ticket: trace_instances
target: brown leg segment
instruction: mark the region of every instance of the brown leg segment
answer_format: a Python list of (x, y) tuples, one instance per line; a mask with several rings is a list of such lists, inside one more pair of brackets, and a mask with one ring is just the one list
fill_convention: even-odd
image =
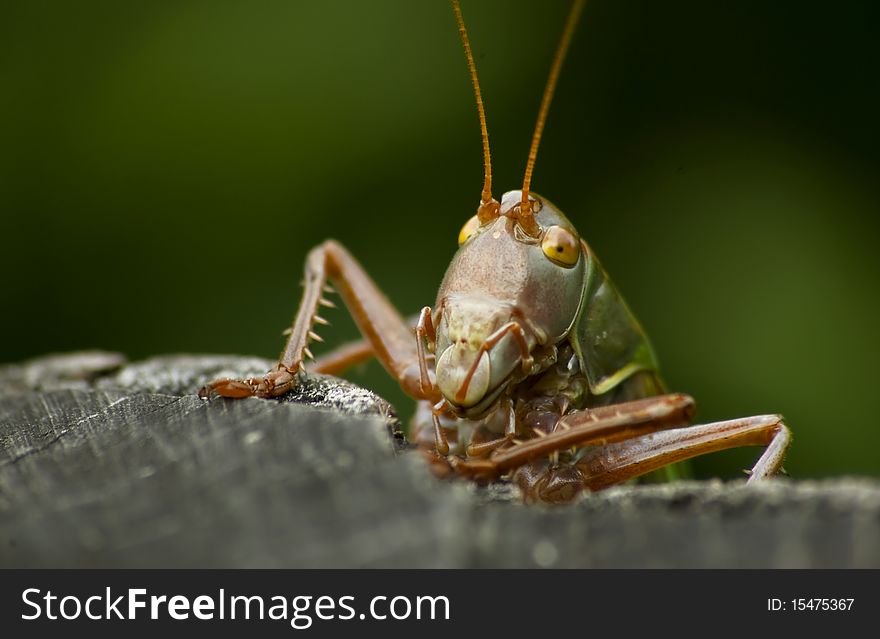
[(762, 415), (700, 425), (654, 433), (599, 448), (588, 452), (575, 466), (583, 473), (585, 486), (594, 490), (625, 481), (669, 464), (707, 453), (743, 446), (767, 446), (752, 470), (749, 483), (770, 477), (778, 472), (782, 465), (784, 455), (791, 441), (791, 434), (779, 415)]
[(693, 414), (695, 405), (693, 399), (684, 394), (669, 394), (617, 404), (575, 411), (564, 416), (559, 422), (554, 432), (544, 437), (538, 437), (498, 450), (485, 459), (461, 460), (455, 463), (460, 474), (487, 479), (492, 479), (532, 461), (569, 448), (614, 442), (663, 429), (673, 428), (687, 424)]
[[(317, 357), (309, 367), (310, 372), (334, 375), (340, 375), (352, 367), (367, 361), (374, 356), (373, 349), (369, 341), (365, 339), (360, 339), (351, 342), (345, 343)], [(417, 332), (420, 315), (406, 317), (406, 322)], [(433, 361), (433, 354), (429, 353), (425, 359), (430, 365)]]
[(276, 368), (263, 377), (244, 380), (216, 380), (200, 391), (201, 396), (216, 394), (228, 397), (244, 397), (250, 395), (273, 397), (287, 392), (295, 383), (297, 373), (301, 370), (304, 357), (312, 357), (307, 344), (316, 337), (312, 329), (316, 321), (319, 306), (333, 306), (323, 295), (327, 279), (335, 285), (371, 350), (390, 374), (399, 381), (404, 391), (418, 399), (434, 399), (423, 394), (420, 387), (419, 363), (415, 338), (412, 330), (361, 266), (341, 244), (329, 239), (311, 251), (306, 259), (304, 292), (287, 344)]
[[(693, 415), (694, 403), (689, 396), (672, 394), (574, 412), (563, 417), (553, 433), (496, 451), (486, 459), (450, 460), (457, 473), (476, 478), (493, 479), (513, 469), (515, 479), (523, 489), (527, 498), (551, 502), (568, 501), (585, 488), (596, 490), (625, 481), (673, 463), (706, 453), (742, 446), (754, 445), (767, 447), (753, 469), (749, 481), (756, 481), (773, 475), (779, 470), (791, 438), (790, 432), (778, 415), (757, 416), (682, 428)], [(552, 465), (548, 459), (552, 453), (574, 447), (579, 448), (594, 445), (574, 464)]]
[(371, 359), (374, 355), (370, 343), (365, 340), (359, 340), (343, 344), (326, 354), (319, 356), (309, 368), (310, 372), (320, 373), (332, 375), (339, 375), (350, 368)]
[(753, 469), (749, 482), (756, 481), (772, 476), (780, 469), (785, 452), (791, 440), (790, 432), (778, 415), (765, 415), (703, 425), (659, 431), (591, 449), (575, 464), (553, 465), (545, 459), (529, 463), (517, 469), (514, 478), (523, 490), (527, 500), (554, 502), (568, 501), (584, 489), (597, 490), (625, 481), (673, 463), (703, 454), (739, 446), (762, 445), (767, 447)]
[(434, 392), (435, 386), (434, 382), (430, 379), (429, 370), (429, 353), (425, 350), (433, 351), (435, 346), (436, 337), (436, 333), (432, 318), (432, 312), (430, 307), (424, 307), (421, 311), (415, 329), (420, 378), (420, 390), (425, 396), (429, 396)]

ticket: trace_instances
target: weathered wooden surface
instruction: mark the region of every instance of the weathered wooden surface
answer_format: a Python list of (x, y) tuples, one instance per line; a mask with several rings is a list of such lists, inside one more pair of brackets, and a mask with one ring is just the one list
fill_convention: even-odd
[(461, 482), (441, 482), (431, 477), (419, 456), (405, 452), (388, 431), (395, 421), (388, 405), (371, 393), (326, 379), (309, 381), (290, 401), (201, 401), (194, 395), (200, 384), (218, 374), (260, 373), (268, 362), (243, 358), (169, 357), (128, 365), (116, 356), (93, 354), (0, 367), (0, 566), (282, 566), (305, 567), (374, 566), (506, 567), (525, 566), (880, 567), (880, 483), (867, 480), (802, 481), (778, 480), (756, 487), (716, 482), (618, 488), (587, 496), (569, 507), (520, 506), (509, 489), (480, 489)]

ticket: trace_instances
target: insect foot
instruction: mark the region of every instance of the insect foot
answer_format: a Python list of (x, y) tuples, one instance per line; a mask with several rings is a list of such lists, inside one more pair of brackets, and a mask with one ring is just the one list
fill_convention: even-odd
[(284, 394), (293, 388), (296, 382), (296, 374), (285, 368), (280, 367), (261, 377), (248, 378), (244, 380), (224, 379), (215, 380), (207, 384), (199, 390), (199, 397), (203, 399), (209, 399), (214, 397), (241, 398), (252, 396), (263, 398), (277, 397)]

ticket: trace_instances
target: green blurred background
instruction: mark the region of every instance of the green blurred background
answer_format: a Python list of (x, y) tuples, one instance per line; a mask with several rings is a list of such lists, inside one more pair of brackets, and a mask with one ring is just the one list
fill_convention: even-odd
[[(451, 10), (444, 0), (356, 2), (20, 2), (0, 8), (0, 170), (2, 303), (0, 361), (14, 361), (48, 352), (95, 347), (126, 352), (132, 359), (172, 351), (277, 355), (297, 303), (303, 258), (310, 247), (329, 236), (344, 242), (406, 314), (432, 302), (461, 225), (474, 211), (482, 181), (480, 145), (472, 91)], [(874, 412), (879, 346), (877, 297), (880, 142), (880, 4), (865, 1), (828, 3), (596, 0), (586, 9), (553, 105), (532, 185), (566, 211), (615, 279), (652, 338), (670, 387), (696, 396), (702, 421), (762, 412), (784, 412), (796, 436), (786, 468), (797, 477), (880, 473), (880, 420)], [(464, 1), (485, 96), (498, 191), (518, 188), (543, 82), (569, 3)], [(697, 462), (699, 473), (734, 476), (757, 456), (753, 449), (713, 455)], [(355, 377), (391, 398), (405, 415), (410, 406), (376, 366)], [(324, 336), (338, 342), (356, 334), (340, 309)]]

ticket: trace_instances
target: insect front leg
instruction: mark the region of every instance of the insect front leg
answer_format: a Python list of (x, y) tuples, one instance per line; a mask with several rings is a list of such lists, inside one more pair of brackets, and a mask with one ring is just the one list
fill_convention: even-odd
[(502, 400), (498, 410), (504, 409), (506, 416), (506, 424), (503, 435), (499, 437), (489, 430), (485, 429), (475, 431), (471, 437), (466, 449), (466, 453), (467, 457), (478, 457), (483, 456), (495, 450), (513, 440), (516, 434), (516, 417), (513, 400), (509, 399)]
[[(288, 341), (276, 367), (264, 376), (242, 380), (217, 379), (201, 389), (200, 396), (244, 397), (254, 395), (261, 397), (274, 397), (282, 395), (295, 385), (297, 374), (302, 370), (304, 357), (312, 357), (308, 347), (310, 341), (319, 339), (313, 329), (315, 323), (327, 323), (318, 314), (320, 306), (334, 306), (324, 295), (328, 280), (335, 286), (369, 346), (369, 352), (376, 356), (389, 373), (398, 381), (405, 392), (418, 399), (440, 399), (435, 388), (423, 389), (420, 376), (418, 351), (412, 328), (401, 316), (362, 267), (346, 249), (336, 241), (328, 240), (311, 251), (306, 259), (303, 297), (291, 328)], [(362, 345), (329, 363), (340, 368), (369, 356)]]

